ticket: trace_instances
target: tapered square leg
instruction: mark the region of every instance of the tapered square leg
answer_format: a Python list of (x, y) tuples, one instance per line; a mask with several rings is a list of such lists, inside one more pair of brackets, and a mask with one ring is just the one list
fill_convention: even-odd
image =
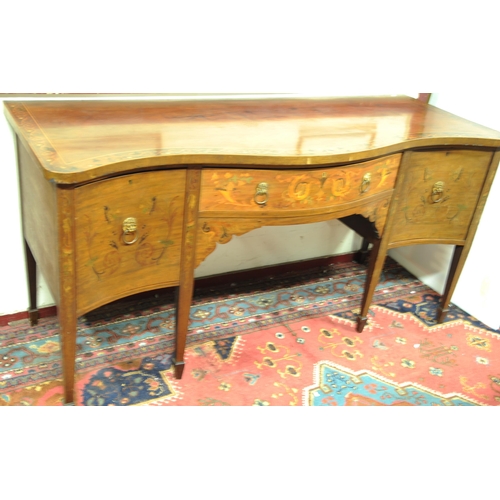
[(465, 253), (463, 252), (464, 246), (455, 246), (455, 248), (450, 266), (450, 267), (444, 292), (442, 296), (441, 303), (437, 312), (437, 323), (439, 324), (444, 322), (449, 311), (449, 305), (458, 280), (459, 275), (465, 261)]
[(445, 321), (447, 314), (449, 311), (449, 307), (443, 309), (440, 305), (440, 307), (438, 307), (436, 320), (438, 324), (442, 323)]
[(366, 238), (363, 238), (362, 247), (356, 253), (354, 257), (354, 261), (360, 264), (364, 265), (368, 261), (370, 252), (368, 249), (370, 241)]
[(63, 370), (64, 394), (64, 400), (66, 405), (70, 405), (74, 403), (75, 362), (76, 350), (77, 316), (76, 315), (75, 304), (70, 301), (63, 298), (58, 311), (59, 315), (59, 327), (62, 352)]
[(368, 318), (365, 316), (364, 317), (358, 316), (357, 321), (357, 332), (361, 333), (366, 325), (367, 323)]
[(201, 182), (201, 169), (188, 169), (186, 181), (186, 191), (184, 212), (183, 249), (181, 256), (179, 285), (176, 290), (176, 323), (175, 344), (174, 365), (175, 377), (179, 380), (182, 376), (184, 368), (184, 355), (189, 325), (190, 308), (194, 289), (194, 269), (198, 212), (199, 193)]
[(176, 379), (181, 379), (182, 377), (185, 365), (185, 363), (184, 361), (178, 362), (174, 360), (174, 374)]
[(28, 283), (29, 303), (28, 315), (31, 326), (38, 325), (39, 313), (37, 306), (37, 265), (28, 243), (25, 240), (25, 254)]
[(58, 304), (59, 332), (61, 344), (63, 369), (64, 401), (66, 405), (72, 405), (74, 400), (75, 363), (76, 349), (77, 315), (75, 259), (74, 243), (75, 237), (74, 223), (75, 219), (74, 208), (74, 190), (68, 189), (58, 189), (57, 193), (58, 213), (60, 214), (59, 225), (59, 284), (60, 294)]
[(374, 291), (379, 280), (386, 257), (385, 247), (381, 250), (381, 240), (379, 238), (373, 242), (373, 246), (371, 250), (369, 264), (360, 313), (357, 320), (357, 330), (360, 334), (366, 325), (367, 324), (369, 307), (371, 303)]

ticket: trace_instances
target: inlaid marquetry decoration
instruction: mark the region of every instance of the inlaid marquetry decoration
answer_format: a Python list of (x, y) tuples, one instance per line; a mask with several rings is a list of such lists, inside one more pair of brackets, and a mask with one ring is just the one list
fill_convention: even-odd
[(150, 289), (154, 280), (156, 288), (162, 282), (165, 286), (178, 283), (181, 246), (185, 181), (185, 170), (175, 170), (137, 174), (101, 181), (77, 188), (75, 198), (79, 215), (76, 222), (77, 244), (77, 282), (81, 296), (78, 306), (83, 310), (111, 293), (119, 297), (136, 290)]
[(356, 214), (361, 215), (373, 223), (376, 229), (379, 236), (381, 236), (384, 229), (387, 217), (390, 204), (390, 197), (386, 197), (382, 199), (371, 203), (366, 206), (360, 207), (353, 212)]
[[(256, 216), (243, 219), (228, 217), (199, 218), (198, 225), (195, 266), (199, 265), (205, 258), (215, 250), (218, 244), (223, 245), (231, 241), (233, 237), (242, 235), (260, 227), (273, 225), (277, 226), (331, 220), (333, 214), (325, 211), (325, 213), (306, 217), (287, 217), (261, 218)], [(356, 214), (361, 215), (373, 223), (379, 235), (383, 232), (387, 217), (390, 203), (390, 194), (385, 196), (378, 196), (374, 199), (363, 203), (340, 205), (335, 213), (339, 217)]]
[(37, 156), (40, 160), (45, 168), (49, 169), (53, 168), (55, 164), (61, 163), (61, 159), (45, 135), (40, 129), (38, 125), (34, 119), (23, 104), (14, 102), (8, 105), (10, 111), (22, 128), (25, 134), (29, 139), (31, 147), (35, 150)]
[(204, 169), (202, 173), (200, 212), (218, 212), (230, 209), (237, 211), (268, 213), (272, 211), (287, 211), (308, 210), (318, 212), (325, 208), (356, 201), (393, 189), (401, 157), (400, 153), (382, 158), (349, 166), (340, 166), (317, 169), (277, 170), (242, 169)]
[(392, 233), (394, 241), (410, 239), (433, 238), (465, 239), (491, 160), (491, 153), (482, 151), (466, 150), (452, 150), (448, 151), (439, 151), (413, 152), (410, 157), (409, 164), (405, 169), (404, 182), (398, 198), (395, 221)]
[(227, 219), (198, 219), (198, 226), (197, 242), (195, 260), (195, 267), (199, 265), (206, 257), (216, 249), (217, 243), (222, 244), (228, 243), (235, 236), (239, 236), (265, 225), (265, 221), (257, 219), (247, 219), (243, 220)]

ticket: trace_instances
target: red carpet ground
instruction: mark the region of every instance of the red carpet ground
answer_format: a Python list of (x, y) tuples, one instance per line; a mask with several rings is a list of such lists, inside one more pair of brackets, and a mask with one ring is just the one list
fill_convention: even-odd
[[(78, 334), (76, 405), (235, 406), (267, 405), (358, 406), (491, 406), (500, 404), (500, 332), (488, 328), (454, 306), (443, 325), (435, 325), (434, 319), (439, 296), (394, 262), (389, 260), (377, 290), (368, 325), (361, 334), (356, 333), (354, 320), (359, 306), (366, 268), (356, 263), (343, 264), (271, 278), (197, 290), (192, 310), (185, 371), (181, 381), (174, 378), (171, 364), (173, 341), (174, 312), (172, 291), (168, 290), (151, 297), (124, 301), (106, 306), (80, 319)], [(49, 317), (33, 328), (24, 321), (0, 329), (0, 405), (62, 405), (61, 368), (57, 320)]]

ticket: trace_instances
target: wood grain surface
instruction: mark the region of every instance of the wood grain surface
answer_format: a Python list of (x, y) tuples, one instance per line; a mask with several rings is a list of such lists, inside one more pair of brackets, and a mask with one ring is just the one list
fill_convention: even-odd
[(360, 98), (288, 98), (253, 100), (158, 101), (77, 101), (48, 100), (44, 101), (5, 102), (6, 116), (24, 144), (29, 146), (39, 159), (46, 178), (61, 183), (75, 183), (132, 170), (171, 165), (203, 164), (208, 165), (271, 165), (281, 168), (334, 164), (364, 160), (415, 147), (457, 145), (497, 147), (500, 133), (458, 117), (410, 97), (380, 97)]

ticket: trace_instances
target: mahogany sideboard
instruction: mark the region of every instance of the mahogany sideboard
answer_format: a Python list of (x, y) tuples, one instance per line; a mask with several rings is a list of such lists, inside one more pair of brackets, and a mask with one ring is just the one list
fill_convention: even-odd
[(304, 98), (155, 101), (78, 100), (6, 101), (5, 114), (16, 135), (23, 224), (30, 295), (30, 320), (37, 323), (36, 266), (40, 267), (58, 307), (66, 404), (73, 402), (77, 317), (111, 301), (143, 291), (177, 286), (176, 319), (175, 377), (182, 377), (195, 269), (218, 245), (260, 226), (308, 223), (337, 218), (363, 236), (364, 249), (372, 245), (357, 330), (361, 332), (367, 321), (367, 313), (388, 249), (405, 245), (439, 243), (456, 246), (437, 320), (442, 322), (473, 239), (500, 157), (500, 133), (463, 119), (410, 97)]

